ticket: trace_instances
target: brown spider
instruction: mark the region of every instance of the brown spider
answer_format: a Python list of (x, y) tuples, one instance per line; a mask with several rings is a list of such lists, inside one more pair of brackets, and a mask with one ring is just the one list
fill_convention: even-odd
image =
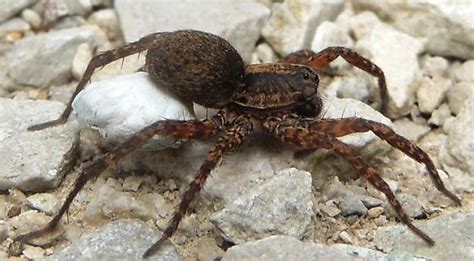
[(299, 51), (282, 58), (278, 63), (245, 65), (241, 57), (229, 43), (220, 37), (207, 33), (189, 30), (158, 33), (146, 36), (137, 41), (116, 49), (104, 52), (94, 57), (89, 64), (63, 114), (56, 120), (32, 126), (28, 130), (38, 130), (64, 123), (69, 116), (73, 99), (86, 85), (95, 69), (127, 56), (147, 50), (145, 68), (155, 82), (168, 88), (187, 102), (195, 102), (206, 107), (221, 109), (212, 119), (183, 121), (175, 120), (158, 121), (136, 133), (125, 142), (84, 168), (66, 199), (59, 212), (44, 228), (18, 237), (21, 240), (39, 236), (53, 230), (69, 207), (73, 199), (88, 181), (96, 177), (108, 167), (139, 147), (156, 134), (169, 136), (177, 140), (204, 139), (225, 132), (209, 152), (183, 196), (178, 208), (160, 239), (144, 253), (144, 257), (148, 257), (157, 251), (162, 243), (174, 233), (192, 200), (202, 188), (207, 178), (224, 154), (238, 147), (253, 130), (255, 125), (259, 124), (267, 134), (275, 136), (281, 141), (293, 144), (305, 150), (313, 150), (319, 148), (332, 149), (350, 163), (358, 173), (368, 180), (375, 188), (384, 193), (400, 218), (412, 231), (430, 245), (435, 244), (432, 239), (414, 225), (387, 184), (380, 176), (375, 169), (369, 166), (347, 145), (336, 138), (353, 133), (371, 131), (384, 140), (418, 162), (425, 164), (436, 188), (460, 206), (462, 201), (446, 189), (434, 165), (428, 155), (420, 148), (381, 123), (355, 117), (340, 119), (320, 119), (322, 102), (317, 92), (319, 77), (315, 71), (324, 68), (333, 60), (340, 56), (353, 65), (377, 77), (380, 90), (382, 112), (386, 109), (387, 93), (384, 74), (379, 67), (350, 49), (342, 47), (330, 47), (318, 53), (310, 51)]

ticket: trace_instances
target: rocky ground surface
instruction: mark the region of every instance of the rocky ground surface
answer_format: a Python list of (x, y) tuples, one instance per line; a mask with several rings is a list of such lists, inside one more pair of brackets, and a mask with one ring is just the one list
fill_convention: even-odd
[[(99, 52), (120, 46), (152, 32), (191, 28), (212, 32), (228, 39), (248, 63), (271, 62), (293, 51), (308, 48), (318, 51), (335, 45), (353, 48), (379, 65), (385, 72), (390, 97), (389, 110), (385, 116), (375, 110), (378, 103), (376, 79), (339, 58), (323, 71), (320, 92), (324, 99), (324, 118), (362, 117), (385, 123), (404, 136), (420, 145), (432, 158), (446, 186), (462, 199), (463, 207), (458, 207), (436, 190), (424, 167), (369, 133), (340, 138), (355, 149), (368, 163), (377, 168), (417, 225), (436, 241), (436, 246), (429, 247), (399, 222), (383, 194), (372, 187), (332, 151), (319, 150), (303, 157), (294, 157), (294, 149), (256, 132), (237, 152), (227, 156), (212, 174), (173, 237), (153, 259), (160, 260), (308, 260), (321, 259), (354, 260), (444, 260), (455, 257), (459, 260), (474, 260), (474, 116), (474, 4), (467, 2), (443, 1), (409, 4), (405, 1), (385, 3), (374, 1), (282, 1), (260, 0), (232, 1), (139, 1), (117, 0), (72, 1), (18, 0), (0, 3), (0, 260), (58, 260), (137, 259), (161, 234), (193, 175), (213, 141), (175, 142), (158, 137), (87, 184), (75, 199), (64, 222), (53, 234), (22, 245), (12, 239), (17, 235), (41, 227), (57, 212), (82, 167), (135, 131), (160, 118), (189, 119), (195, 117), (191, 109), (154, 88), (143, 72), (128, 76), (118, 76), (137, 72), (144, 64), (143, 54), (112, 63), (93, 74), (93, 86), (77, 98), (74, 104), (78, 121), (73, 118), (64, 126), (37, 132), (26, 132), (27, 126), (57, 117), (62, 111), (92, 57)], [(195, 105), (195, 113), (200, 119), (213, 112)]]

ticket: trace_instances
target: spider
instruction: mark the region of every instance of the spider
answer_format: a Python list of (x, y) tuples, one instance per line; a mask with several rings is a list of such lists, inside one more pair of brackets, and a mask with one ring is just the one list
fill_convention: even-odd
[(422, 149), (396, 133), (389, 127), (381, 123), (356, 117), (339, 119), (321, 119), (322, 101), (318, 94), (319, 78), (316, 71), (323, 69), (340, 56), (348, 62), (378, 78), (382, 111), (386, 110), (387, 90), (383, 71), (373, 63), (350, 49), (342, 47), (329, 47), (318, 53), (307, 50), (292, 53), (280, 59), (277, 63), (245, 65), (240, 55), (225, 39), (212, 34), (191, 30), (155, 33), (116, 49), (103, 52), (92, 59), (63, 113), (58, 119), (29, 127), (28, 130), (38, 130), (64, 123), (71, 113), (71, 104), (75, 96), (85, 87), (95, 69), (133, 54), (147, 51), (145, 69), (156, 83), (169, 89), (186, 102), (194, 102), (209, 108), (221, 109), (211, 119), (197, 120), (166, 120), (158, 121), (132, 135), (129, 139), (84, 168), (59, 211), (44, 228), (21, 235), (16, 239), (21, 240), (37, 237), (54, 230), (74, 198), (87, 182), (96, 177), (109, 166), (144, 144), (154, 135), (164, 135), (179, 140), (204, 139), (223, 133), (210, 150), (189, 186), (183, 195), (180, 203), (160, 239), (145, 252), (143, 258), (153, 255), (164, 241), (172, 236), (195, 196), (203, 187), (204, 183), (223, 155), (239, 147), (258, 125), (269, 135), (307, 151), (323, 148), (333, 150), (347, 161), (354, 169), (377, 189), (383, 192), (403, 223), (430, 245), (434, 245), (434, 240), (414, 225), (389, 187), (373, 167), (369, 166), (347, 145), (336, 138), (353, 133), (370, 131), (418, 162), (425, 164), (437, 189), (460, 206), (461, 200), (446, 189), (431, 159)]

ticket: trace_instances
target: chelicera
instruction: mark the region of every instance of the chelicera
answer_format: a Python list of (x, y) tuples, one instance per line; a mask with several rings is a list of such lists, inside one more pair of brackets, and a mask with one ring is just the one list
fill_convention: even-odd
[(205, 139), (222, 133), (219, 139), (211, 148), (185, 193), (169, 224), (160, 239), (143, 254), (146, 258), (157, 251), (162, 243), (175, 232), (188, 207), (224, 154), (239, 147), (254, 130), (254, 126), (260, 125), (264, 132), (284, 142), (293, 144), (301, 149), (310, 151), (319, 148), (331, 149), (345, 159), (362, 176), (386, 196), (403, 223), (430, 245), (434, 245), (434, 240), (414, 225), (389, 187), (376, 170), (365, 163), (352, 149), (336, 138), (352, 133), (372, 131), (376, 135), (418, 162), (425, 164), (437, 189), (460, 206), (461, 200), (446, 189), (430, 157), (421, 149), (383, 124), (361, 118), (325, 119), (320, 118), (322, 102), (318, 94), (319, 78), (316, 72), (322, 69), (339, 56), (351, 64), (377, 77), (381, 100), (381, 111), (386, 110), (387, 92), (384, 74), (381, 69), (370, 61), (351, 50), (343, 47), (330, 47), (318, 53), (310, 51), (299, 51), (282, 58), (278, 63), (245, 65), (240, 55), (228, 42), (217, 36), (199, 31), (184, 30), (152, 34), (119, 48), (101, 53), (92, 59), (65, 110), (59, 119), (29, 127), (29, 130), (38, 130), (64, 123), (70, 115), (72, 101), (90, 79), (95, 69), (111, 62), (147, 50), (145, 69), (156, 83), (166, 87), (187, 102), (194, 102), (209, 108), (221, 109), (216, 115), (209, 119), (184, 121), (176, 120), (165, 120), (156, 122), (138, 132), (123, 143), (85, 167), (59, 211), (45, 228), (22, 235), (18, 239), (23, 240), (43, 235), (53, 230), (69, 207), (73, 199), (88, 181), (96, 177), (109, 166), (144, 144), (155, 134), (168, 136), (178, 140)]

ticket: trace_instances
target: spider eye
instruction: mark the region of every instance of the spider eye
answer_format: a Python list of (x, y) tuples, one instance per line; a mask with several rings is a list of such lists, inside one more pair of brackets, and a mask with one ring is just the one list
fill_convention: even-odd
[(305, 80), (309, 80), (310, 77), (308, 73), (304, 72), (306, 73), (303, 73), (303, 79)]

